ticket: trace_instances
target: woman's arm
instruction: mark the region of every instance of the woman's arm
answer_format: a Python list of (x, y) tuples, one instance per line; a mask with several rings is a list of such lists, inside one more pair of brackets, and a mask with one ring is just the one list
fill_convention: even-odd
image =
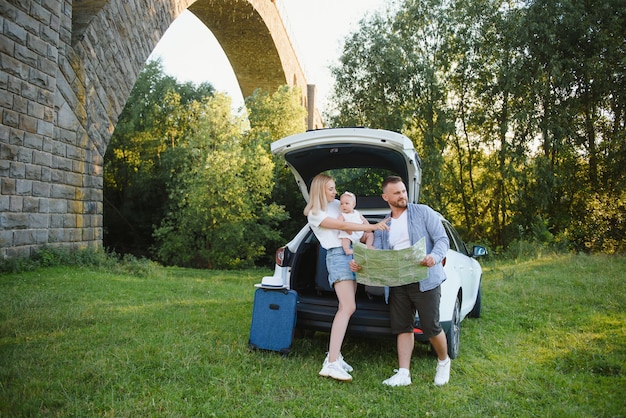
[(369, 231), (369, 232), (377, 230), (388, 230), (389, 228), (386, 224), (386, 219), (375, 224), (370, 224), (367, 220), (365, 224), (359, 224), (352, 222), (348, 222), (342, 221), (338, 219), (330, 217), (326, 217), (319, 225), (323, 227), (329, 229), (335, 229), (344, 231), (348, 232), (359, 231)]

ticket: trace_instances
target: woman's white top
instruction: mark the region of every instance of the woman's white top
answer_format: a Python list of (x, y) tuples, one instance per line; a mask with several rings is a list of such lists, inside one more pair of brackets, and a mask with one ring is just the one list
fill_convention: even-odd
[(326, 217), (337, 218), (341, 212), (340, 207), (339, 200), (335, 199), (334, 201), (328, 203), (326, 211), (320, 211), (314, 214), (311, 210), (307, 217), (309, 225), (323, 248), (328, 249), (342, 246), (339, 238), (337, 229), (330, 229), (319, 226)]

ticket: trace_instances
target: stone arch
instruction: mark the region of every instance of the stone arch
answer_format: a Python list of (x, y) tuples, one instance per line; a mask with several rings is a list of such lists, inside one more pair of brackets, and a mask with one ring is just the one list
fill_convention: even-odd
[(43, 2), (0, 2), (0, 85), (2, 117), (0, 128), (0, 257), (29, 256), (34, 249), (46, 245), (73, 247), (98, 247), (102, 245), (102, 179), (103, 156), (120, 113), (142, 67), (162, 35), (181, 12), (188, 8), (212, 30), (231, 62), (244, 96), (259, 88), (271, 91), (283, 84), (299, 85), (308, 99), (303, 103), (309, 111), (308, 127), (321, 128), (321, 118), (312, 104), (315, 89), (308, 85), (274, 1), (260, 0), (85, 0), (81, 1), (50, 0)]

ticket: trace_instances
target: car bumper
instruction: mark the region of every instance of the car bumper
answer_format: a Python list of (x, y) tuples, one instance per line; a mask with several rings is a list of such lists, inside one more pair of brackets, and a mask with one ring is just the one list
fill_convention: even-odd
[[(371, 301), (366, 298), (358, 298), (356, 311), (352, 316), (347, 330), (347, 334), (369, 337), (394, 337), (391, 331), (388, 305), (379, 300)], [(301, 330), (309, 330), (325, 332), (329, 332), (337, 309), (337, 300), (333, 298), (323, 298), (316, 296), (300, 295), (297, 311), (297, 328)], [(415, 319), (414, 334), (417, 341), (427, 341), (420, 328), (419, 318)], [(451, 321), (445, 321), (440, 323), (445, 333), (450, 326)]]

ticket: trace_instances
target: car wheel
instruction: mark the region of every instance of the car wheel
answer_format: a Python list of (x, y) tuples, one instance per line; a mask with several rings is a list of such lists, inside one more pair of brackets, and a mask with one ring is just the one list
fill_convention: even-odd
[(460, 342), (460, 301), (457, 295), (450, 327), (446, 333), (447, 344), (448, 348), (448, 355), (452, 360), (458, 357)]
[(481, 312), (481, 300), (482, 298), (480, 285), (479, 287), (474, 306), (470, 312), (469, 311), (468, 317), (475, 318), (480, 318)]

